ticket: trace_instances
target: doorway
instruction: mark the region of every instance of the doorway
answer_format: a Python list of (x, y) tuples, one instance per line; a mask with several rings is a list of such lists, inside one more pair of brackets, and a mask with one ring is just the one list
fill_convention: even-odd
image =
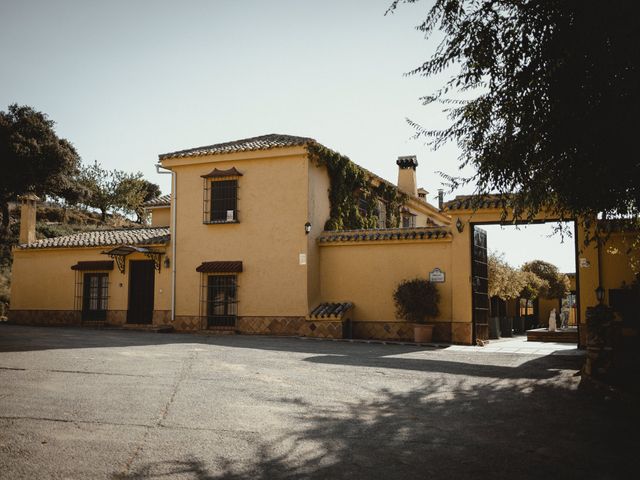
[(129, 295), (128, 300), (127, 323), (132, 324), (151, 324), (153, 319), (154, 297), (155, 266), (153, 261), (141, 260), (139, 261), (129, 261)]
[[(579, 279), (577, 273), (577, 260), (579, 248), (577, 238), (577, 225), (575, 221), (565, 222), (563, 232), (570, 237), (561, 242), (558, 236), (551, 235), (551, 226), (556, 226), (559, 222), (551, 220), (508, 224), (498, 221), (470, 222), (471, 249), (472, 297), (472, 332), (474, 345), (478, 340), (497, 339), (495, 332), (507, 331), (506, 337), (516, 334), (531, 336), (527, 333), (542, 329), (545, 339), (539, 341), (579, 342)], [(556, 265), (560, 271), (571, 282), (571, 288), (565, 298), (543, 297), (528, 300), (526, 309), (521, 307), (519, 298), (505, 302), (497, 298), (490, 298), (489, 289), (489, 281), (488, 254), (490, 250), (494, 254), (507, 254), (506, 260), (517, 269), (526, 262), (538, 260)], [(558, 330), (561, 325), (567, 324), (556, 340), (550, 332), (546, 332), (548, 325), (540, 321), (543, 317), (548, 321), (551, 309), (554, 309)], [(550, 246), (550, 242), (555, 242), (555, 246)], [(549, 225), (544, 233), (545, 224)], [(537, 319), (532, 323), (526, 321)]]
[(83, 289), (82, 302), (82, 321), (94, 321), (103, 322), (106, 320), (107, 304), (108, 273), (84, 273), (82, 285)]

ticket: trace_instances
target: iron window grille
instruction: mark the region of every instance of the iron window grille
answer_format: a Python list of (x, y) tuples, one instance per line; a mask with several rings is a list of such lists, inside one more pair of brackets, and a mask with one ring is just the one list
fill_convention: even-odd
[(82, 320), (105, 321), (108, 308), (109, 292), (109, 274), (105, 272), (95, 271), (76, 271), (75, 290), (75, 299), (74, 303), (76, 311), (80, 311)]
[(205, 324), (206, 328), (225, 327), (235, 327), (237, 318), (238, 292), (237, 275), (221, 274), (202, 274), (201, 289), (201, 316)]
[(207, 224), (230, 223), (238, 223), (238, 182), (237, 178), (228, 178), (204, 178), (204, 184), (203, 207), (203, 223)]

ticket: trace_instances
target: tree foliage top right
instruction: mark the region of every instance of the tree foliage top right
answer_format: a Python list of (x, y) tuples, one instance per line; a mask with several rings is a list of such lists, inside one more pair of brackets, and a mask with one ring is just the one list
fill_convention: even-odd
[[(424, 97), (425, 103), (440, 101), (447, 105), (451, 123), (445, 130), (428, 131), (415, 124), (417, 136), (429, 138), (435, 147), (453, 140), (461, 147), (461, 166), (473, 165), (476, 173), (468, 178), (449, 178), (454, 186), (471, 183), (476, 185), (477, 193), (515, 193), (514, 205), (516, 217), (532, 216), (542, 208), (552, 205), (564, 218), (623, 217), (637, 226), (640, 204), (640, 157), (637, 148), (640, 37), (634, 1), (601, 2), (578, 0), (436, 0), (429, 9), (424, 20), (417, 28), (428, 37), (439, 31), (443, 38), (430, 58), (408, 74), (426, 76), (454, 72), (440, 89)], [(400, 3), (415, 3), (419, 0), (395, 0), (389, 10), (394, 11)]]

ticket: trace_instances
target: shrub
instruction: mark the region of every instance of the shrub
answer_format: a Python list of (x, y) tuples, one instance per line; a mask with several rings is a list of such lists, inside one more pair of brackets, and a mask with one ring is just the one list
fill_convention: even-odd
[(408, 321), (418, 323), (425, 323), (427, 319), (435, 317), (439, 314), (438, 304), (440, 300), (440, 295), (437, 289), (436, 285), (425, 279), (417, 278), (402, 281), (395, 290), (393, 297), (396, 310), (398, 316)]

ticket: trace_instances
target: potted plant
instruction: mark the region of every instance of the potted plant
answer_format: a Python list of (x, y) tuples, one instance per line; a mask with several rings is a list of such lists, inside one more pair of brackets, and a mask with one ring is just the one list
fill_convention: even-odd
[(435, 317), (439, 314), (438, 304), (440, 299), (440, 295), (435, 284), (425, 279), (415, 278), (416, 279), (404, 280), (398, 285), (393, 295), (397, 315), (401, 318), (414, 323), (414, 341), (417, 343), (427, 343), (432, 341), (433, 329), (433, 325), (426, 324), (428, 319)]

